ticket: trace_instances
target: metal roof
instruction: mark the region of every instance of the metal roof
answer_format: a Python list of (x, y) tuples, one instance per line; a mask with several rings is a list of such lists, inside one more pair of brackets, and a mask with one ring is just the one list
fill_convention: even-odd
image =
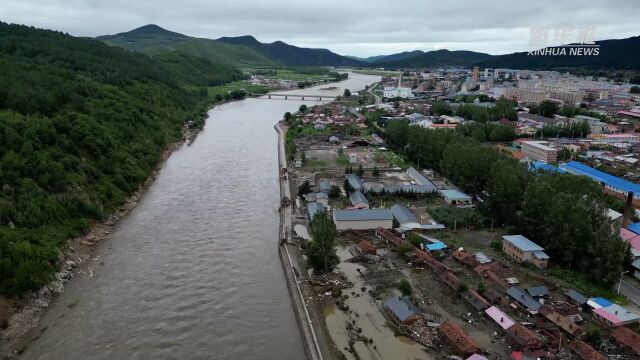
[(492, 306), (485, 310), (485, 313), (490, 317), (500, 326), (505, 330), (509, 328), (515, 324), (515, 321), (511, 319), (508, 315), (503, 312), (499, 308)]
[(600, 297), (596, 297), (589, 299), (589, 300), (598, 305), (601, 307), (606, 307), (612, 305), (612, 303), (608, 300), (604, 298)]
[(319, 184), (319, 187), (320, 191), (325, 192), (329, 192), (331, 189), (331, 185), (329, 182), (325, 181), (321, 181)]
[(393, 220), (393, 215), (390, 209), (362, 209), (360, 210), (338, 210), (334, 212), (334, 216), (335, 220), (340, 221), (356, 221), (379, 220)]
[(458, 199), (471, 200), (470, 196), (458, 190), (452, 189), (448, 189), (450, 190), (440, 190), (440, 193), (444, 196), (449, 199), (458, 200)]
[(314, 217), (316, 213), (320, 213), (325, 211), (323, 206), (321, 204), (314, 202), (312, 202), (308, 204), (308, 213), (310, 220)]
[(544, 251), (544, 248), (541, 247), (533, 242), (522, 235), (507, 235), (502, 238), (515, 246), (522, 251)]
[(626, 228), (636, 234), (640, 234), (640, 222), (636, 222), (636, 223), (629, 224)]
[(353, 189), (354, 190), (362, 190), (364, 186), (361, 180), (357, 175), (350, 173), (351, 174), (346, 174), (345, 176), (347, 180)]
[(430, 191), (437, 190), (436, 186), (419, 172), (419, 171), (412, 167), (411, 167), (407, 170), (407, 174), (419, 185), (427, 186), (431, 188), (432, 190)]
[(411, 302), (408, 298), (395, 296), (385, 300), (384, 304), (386, 308), (390, 311), (401, 321), (405, 320), (411, 316), (418, 313), (417, 309)]
[(555, 166), (539, 161), (535, 161), (530, 163), (530, 167), (535, 170), (541, 170), (549, 172), (559, 172), (564, 173), (565, 171)]
[(539, 302), (518, 288), (516, 287), (512, 287), (507, 290), (507, 294), (520, 304), (524, 306), (530, 311), (535, 311), (539, 310), (542, 306)]
[(531, 296), (536, 297), (545, 296), (549, 295), (549, 290), (546, 286), (542, 285), (537, 285), (539, 286), (534, 286), (527, 289), (527, 291)]
[(400, 204), (396, 204), (391, 207), (392, 214), (400, 224), (411, 223), (418, 223), (418, 218), (405, 206)]
[(581, 305), (584, 305), (588, 300), (588, 298), (574, 289), (570, 289), (564, 294), (568, 297), (577, 303)]
[(426, 245), (427, 250), (431, 251), (435, 251), (445, 249), (447, 248), (447, 245), (445, 243), (441, 242), (437, 242), (430, 244)]
[(594, 310), (594, 314), (595, 313), (610, 321), (615, 324), (623, 322), (634, 321), (640, 320), (640, 316), (637, 314), (617, 304), (611, 304), (611, 305)]
[(350, 200), (352, 204), (352, 205), (356, 205), (361, 204), (363, 203), (368, 205), (369, 203), (367, 199), (364, 194), (360, 191), (355, 191), (350, 194)]
[(567, 171), (575, 174), (587, 176), (596, 181), (625, 192), (632, 192), (636, 194), (640, 194), (640, 184), (636, 184), (615, 176), (611, 175), (575, 161), (572, 161), (561, 165), (561, 168)]

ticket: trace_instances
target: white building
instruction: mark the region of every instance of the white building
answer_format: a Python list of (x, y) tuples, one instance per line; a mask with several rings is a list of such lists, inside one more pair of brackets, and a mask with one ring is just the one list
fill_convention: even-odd
[(451, 205), (472, 205), (472, 198), (468, 195), (458, 190), (451, 189), (449, 190), (440, 190), (441, 195), (446, 202)]
[(555, 163), (557, 160), (557, 156), (558, 152), (556, 148), (551, 147), (549, 142), (543, 141), (525, 141), (521, 142), (522, 152), (527, 156), (532, 159), (540, 160), (549, 163)]

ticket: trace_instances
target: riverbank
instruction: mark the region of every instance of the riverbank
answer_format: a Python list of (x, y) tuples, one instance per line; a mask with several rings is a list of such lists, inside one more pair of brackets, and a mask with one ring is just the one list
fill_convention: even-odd
[(181, 139), (171, 144), (161, 153), (160, 158), (154, 170), (149, 176), (127, 200), (112, 214), (104, 220), (94, 222), (87, 233), (81, 236), (68, 240), (60, 250), (59, 259), (60, 270), (54, 274), (54, 279), (36, 292), (32, 292), (26, 295), (24, 299), (14, 299), (0, 296), (0, 316), (0, 324), (6, 324), (0, 332), (0, 357), (6, 357), (10, 359), (23, 351), (28, 342), (25, 338), (29, 332), (37, 327), (39, 319), (56, 297), (64, 292), (65, 284), (81, 272), (88, 277), (93, 277), (93, 268), (81, 269), (83, 264), (87, 263), (93, 256), (96, 246), (110, 234), (121, 219), (128, 215), (157, 177), (163, 165), (173, 152), (185, 144), (190, 145), (195, 139), (201, 129), (189, 128), (187, 125), (183, 126)]

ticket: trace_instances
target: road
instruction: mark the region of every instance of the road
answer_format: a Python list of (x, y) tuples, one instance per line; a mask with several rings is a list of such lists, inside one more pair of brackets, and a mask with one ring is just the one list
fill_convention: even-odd
[(627, 297), (631, 302), (640, 307), (640, 289), (633, 283), (622, 278), (620, 285), (620, 293)]

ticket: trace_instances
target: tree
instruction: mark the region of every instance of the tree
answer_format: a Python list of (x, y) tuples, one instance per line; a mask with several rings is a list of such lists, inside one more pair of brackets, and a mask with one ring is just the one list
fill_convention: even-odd
[(308, 180), (305, 180), (300, 186), (298, 189), (298, 191), (297, 195), (300, 197), (301, 197), (306, 194), (311, 192), (311, 188), (310, 184)]
[(332, 185), (330, 190), (328, 194), (329, 197), (333, 199), (339, 198), (341, 195), (341, 191), (340, 187), (336, 186), (337, 185)]
[(408, 241), (413, 245), (416, 247), (420, 248), (421, 244), (423, 243), (423, 239), (422, 238), (419, 234), (415, 233), (411, 233), (408, 237), (407, 235), (407, 241)]
[(546, 117), (553, 117), (553, 115), (557, 113), (559, 109), (559, 105), (557, 102), (549, 100), (543, 100), (539, 105), (539, 114)]
[(353, 191), (355, 191), (354, 190), (350, 183), (349, 183), (348, 179), (345, 178), (343, 185), (344, 190), (348, 197)]
[(631, 86), (630, 93), (640, 93), (640, 86), (633, 86), (632, 88)]
[(299, 112), (303, 113), (307, 111), (307, 105), (303, 104), (301, 106), (300, 104), (299, 111)]
[(362, 177), (364, 174), (364, 170), (361, 164), (358, 167), (356, 174), (359, 176), (357, 177)]
[(312, 240), (308, 243), (307, 252), (310, 265), (316, 272), (323, 273), (331, 272), (339, 262), (339, 259), (336, 252), (335, 241), (335, 236), (336, 232), (335, 225), (331, 219), (327, 216), (325, 212), (320, 212), (315, 214), (310, 224), (311, 236)]
[(411, 296), (412, 292), (412, 287), (410, 283), (406, 279), (402, 279), (398, 284), (397, 286), (398, 288), (401, 292), (403, 296), (407, 297)]
[(372, 176), (377, 178), (381, 175), (379, 170), (375, 165), (372, 170)]
[(293, 115), (289, 112), (287, 112), (284, 114), (284, 118), (287, 123), (289, 122), (292, 116)]
[(305, 163), (307, 159), (306, 157), (306, 153), (303, 151), (300, 152), (301, 160), (304, 164)]
[(629, 83), (632, 84), (640, 85), (640, 75), (635, 75), (630, 78)]
[(351, 93), (349, 89), (344, 89), (343, 96), (346, 97), (350, 97), (351, 95)]

